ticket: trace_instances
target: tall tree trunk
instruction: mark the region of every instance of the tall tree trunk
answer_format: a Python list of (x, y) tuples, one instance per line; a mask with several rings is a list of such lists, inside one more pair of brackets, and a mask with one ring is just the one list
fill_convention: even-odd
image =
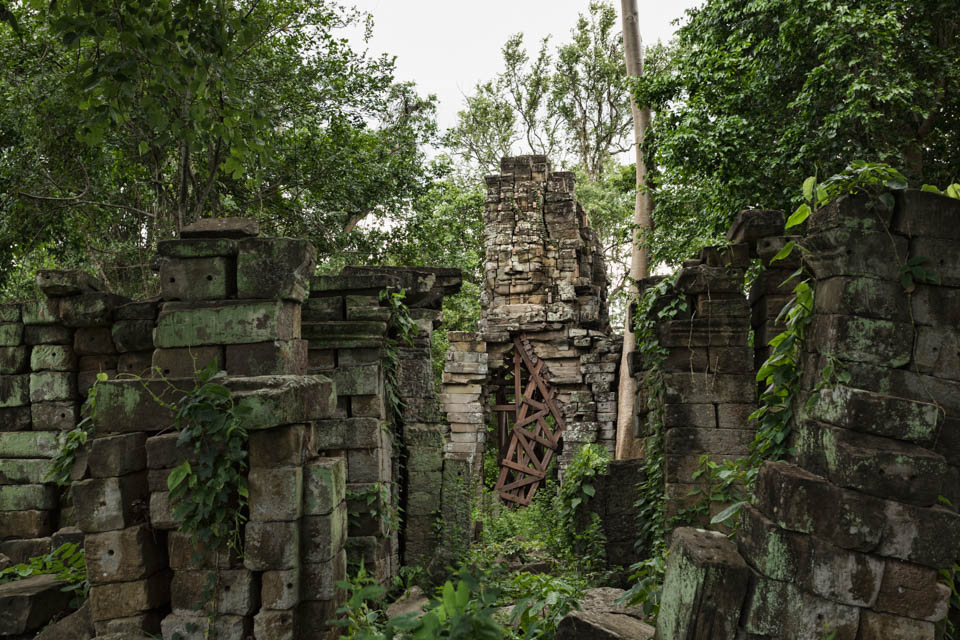
[[(633, 220), (634, 230), (632, 241), (629, 287), (629, 299), (635, 299), (638, 293), (637, 282), (648, 276), (648, 254), (645, 243), (647, 233), (651, 228), (652, 201), (646, 187), (646, 169), (642, 148), (645, 131), (650, 123), (650, 111), (646, 108), (640, 109), (632, 96), (631, 103), (635, 134), (636, 176), (637, 193)], [(635, 381), (630, 377), (627, 365), (629, 354), (636, 350), (636, 337), (632, 330), (632, 319), (628, 313), (625, 323), (623, 348), (618, 389), (618, 415), (616, 453), (617, 459), (628, 459), (642, 456), (642, 441), (634, 437), (633, 430), (636, 388)], [(628, 77), (640, 77), (643, 73), (643, 57), (638, 25), (637, 0), (621, 0), (624, 47)]]

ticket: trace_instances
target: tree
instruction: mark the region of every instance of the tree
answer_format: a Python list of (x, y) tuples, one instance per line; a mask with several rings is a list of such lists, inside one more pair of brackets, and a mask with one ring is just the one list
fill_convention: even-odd
[(791, 209), (799, 183), (810, 174), (833, 175), (853, 159), (888, 162), (904, 168), (911, 181), (947, 184), (956, 179), (960, 158), (960, 43), (956, 2), (945, 0), (918, 3), (905, 0), (711, 0), (690, 13), (687, 23), (680, 28), (668, 69), (643, 78), (636, 97), (656, 112), (645, 147), (650, 159), (658, 225), (653, 243), (654, 261), (677, 264), (702, 245), (717, 242), (738, 210), (752, 207)]
[[(646, 164), (642, 148), (645, 134), (650, 122), (650, 109), (639, 104), (632, 95), (631, 104), (634, 132), (634, 146), (636, 157), (636, 193), (631, 240), (631, 251), (629, 281), (629, 293), (631, 298), (636, 298), (638, 294), (637, 282), (649, 275), (649, 261), (647, 238), (652, 227), (652, 204), (649, 191), (646, 187)], [(616, 454), (619, 459), (639, 457), (641, 452), (636, 449), (636, 442), (631, 433), (635, 408), (636, 384), (629, 371), (628, 358), (636, 349), (636, 337), (632, 327), (633, 319), (627, 313), (624, 325), (624, 338), (618, 386), (618, 417)], [(643, 53), (636, 0), (622, 0), (623, 40), (627, 72), (630, 78), (640, 78), (643, 74)]]
[(5, 267), (38, 252), (59, 262), (94, 266), (117, 288), (150, 286), (146, 259), (154, 242), (202, 215), (253, 215), (267, 231), (312, 238), (322, 253), (353, 252), (360, 257), (373, 253), (378, 236), (365, 233), (360, 221), (369, 216), (384, 217), (405, 206), (427, 188), (433, 177), (426, 169), (421, 146), (434, 135), (433, 102), (417, 96), (413, 86), (394, 83), (392, 60), (355, 54), (335, 32), (359, 17), (330, 3), (301, 0), (271, 0), (123, 2), (62, 0), (14, 6), (18, 31), (0, 24), (0, 93), (5, 103), (0, 113), (0, 262)]

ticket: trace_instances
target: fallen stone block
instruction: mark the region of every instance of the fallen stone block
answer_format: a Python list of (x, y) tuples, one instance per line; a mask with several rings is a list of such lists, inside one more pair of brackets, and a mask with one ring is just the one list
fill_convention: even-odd
[(595, 612), (573, 611), (562, 619), (557, 627), (556, 640), (652, 640), (656, 630), (649, 625), (628, 615), (606, 612)]
[(36, 636), (35, 640), (90, 640), (97, 634), (90, 617), (89, 605), (85, 602), (79, 609), (48, 625)]
[(666, 640), (697, 638), (716, 640), (732, 640), (736, 638), (741, 609), (747, 591), (750, 571), (730, 540), (724, 534), (683, 527), (675, 530), (668, 559), (657, 626), (657, 637)]
[(0, 585), (0, 629), (4, 635), (14, 636), (41, 628), (56, 616), (68, 611), (72, 595), (61, 590), (66, 583), (58, 580), (52, 575), (39, 575)]

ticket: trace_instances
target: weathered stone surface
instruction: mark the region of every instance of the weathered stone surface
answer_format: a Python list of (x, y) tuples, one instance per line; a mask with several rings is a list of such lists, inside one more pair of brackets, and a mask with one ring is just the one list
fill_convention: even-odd
[(141, 301), (128, 302), (119, 306), (115, 309), (114, 316), (115, 320), (119, 321), (130, 320), (155, 320), (159, 309), (160, 300), (157, 298)]
[(215, 571), (197, 571), (181, 570), (175, 572), (171, 586), (171, 605), (175, 613), (187, 613), (203, 610), (208, 607), (218, 615), (234, 615), (243, 616), (252, 614), (256, 608), (259, 596), (259, 583), (251, 572), (245, 569), (224, 570)]
[(58, 325), (51, 325), (47, 326), (25, 326), (23, 337), (23, 342), (28, 345), (47, 344), (72, 344), (74, 337), (74, 332), (72, 329)]
[(302, 515), (303, 491), (303, 469), (299, 467), (286, 466), (273, 468), (261, 467), (251, 468), (248, 475), (250, 515), (250, 519), (267, 522), (297, 520)]
[(60, 314), (60, 298), (48, 298), (48, 299), (24, 302), (22, 308), (22, 320), (19, 318), (10, 322), (22, 321), (26, 325), (44, 325), (60, 323), (61, 319)]
[(744, 607), (744, 628), (748, 634), (753, 634), (757, 637), (789, 638), (793, 640), (823, 640), (824, 636), (834, 632), (834, 640), (857, 640), (861, 609), (832, 602), (810, 594), (791, 584), (759, 577), (753, 580)]
[(236, 266), (234, 260), (223, 257), (203, 257), (201, 258), (171, 258), (162, 263), (159, 276), (162, 297), (167, 300), (201, 300), (222, 299), (231, 297), (236, 290)]
[(557, 627), (556, 640), (652, 640), (656, 630), (649, 625), (633, 617), (617, 613), (574, 611), (563, 618)]
[(147, 351), (131, 352), (122, 353), (118, 356), (117, 367), (117, 371), (118, 375), (127, 374), (143, 378), (148, 378), (154, 376), (155, 374), (152, 368), (152, 349)]
[(316, 262), (316, 249), (310, 241), (290, 238), (254, 238), (239, 241), (238, 246), (237, 294), (239, 298), (255, 298), (262, 299), (279, 298), (302, 302), (310, 292), (310, 281)]
[(217, 638), (217, 640), (246, 640), (253, 629), (250, 618), (245, 616), (225, 615), (216, 618), (211, 622), (209, 616), (191, 613), (172, 613), (164, 618), (161, 625), (163, 640), (203, 640), (207, 638)]
[(868, 607), (873, 605), (880, 590), (884, 566), (882, 561), (869, 555), (847, 551), (833, 546), (817, 537), (790, 532), (780, 528), (751, 505), (745, 505), (741, 512), (741, 522), (737, 539), (741, 554), (761, 574), (772, 579), (791, 582), (814, 594), (834, 602), (853, 606)]
[(41, 628), (57, 615), (68, 610), (72, 595), (60, 590), (66, 584), (52, 575), (39, 575), (0, 585), (0, 629), (4, 635), (13, 636)]
[(77, 524), (86, 533), (101, 532), (127, 528), (145, 520), (147, 512), (147, 497), (146, 474), (141, 472), (115, 478), (91, 479), (73, 483), (72, 492), (74, 503), (77, 508)]
[(300, 305), (291, 302), (273, 301), (245, 301), (192, 302), (172, 302), (164, 304), (158, 318), (154, 336), (155, 346), (162, 348), (226, 344), (242, 344), (300, 338)]
[(162, 606), (170, 600), (170, 577), (168, 572), (160, 572), (149, 578), (130, 582), (115, 583), (91, 586), (89, 598), (92, 620), (96, 621), (134, 616)]
[(6, 459), (0, 458), (0, 485), (27, 484), (39, 485), (44, 483), (46, 475), (52, 468), (51, 460), (42, 458), (38, 459)]
[(935, 636), (935, 627), (933, 623), (924, 621), (901, 617), (866, 610), (861, 613), (860, 631), (857, 640), (933, 640)]
[(0, 303), (0, 323), (16, 322), (20, 322), (22, 317), (21, 313), (22, 305), (30, 303), (6, 302), (8, 303)]
[(918, 327), (916, 345), (914, 352), (914, 364), (918, 373), (931, 375), (952, 380), (960, 380), (960, 336), (953, 326), (941, 328)]
[(59, 446), (58, 435), (52, 432), (32, 432), (20, 431), (18, 432), (0, 432), (0, 458), (53, 458), (60, 450)]
[(255, 218), (234, 217), (227, 218), (203, 218), (187, 225), (182, 228), (180, 234), (180, 239), (215, 238), (239, 239), (258, 236), (259, 232), (259, 223)]
[(330, 321), (341, 321), (345, 319), (345, 313), (344, 298), (339, 296), (333, 296), (320, 298), (314, 297), (308, 298), (303, 302), (302, 313), (302, 319), (304, 323), (320, 323)]
[(310, 516), (328, 514), (344, 501), (346, 486), (346, 465), (344, 459), (340, 458), (321, 458), (304, 467), (303, 513)]
[(346, 503), (339, 503), (328, 515), (318, 516), (307, 516), (302, 519), (300, 540), (302, 546), (301, 555), (304, 563), (319, 564), (331, 560), (343, 547), (347, 532)]
[(69, 296), (86, 293), (103, 291), (103, 284), (97, 279), (84, 272), (77, 270), (39, 270), (36, 275), (36, 284), (47, 296)]
[[(848, 228), (835, 228), (811, 235), (805, 239), (804, 244), (809, 250), (805, 255), (804, 262), (818, 281), (829, 278), (841, 276), (859, 276), (891, 281), (899, 281), (899, 264), (905, 263), (908, 249), (907, 240), (901, 237), (891, 237), (884, 231), (866, 231)], [(859, 247), (856, 251), (850, 250), (849, 247)]]
[(304, 563), (300, 568), (301, 580), (301, 595), (304, 600), (332, 600), (339, 596), (336, 582), (345, 580), (347, 576), (347, 553), (341, 549), (328, 561), (321, 563)]
[(731, 244), (748, 243), (751, 247), (755, 247), (757, 241), (762, 238), (782, 235), (785, 222), (785, 217), (782, 211), (776, 210), (744, 210), (739, 213), (727, 232), (727, 239)]
[(0, 407), (0, 432), (5, 431), (18, 431), (29, 430), (31, 427), (31, 406), (25, 406), (4, 407)]
[(90, 615), (89, 605), (85, 602), (79, 609), (47, 626), (36, 636), (35, 640), (89, 640), (96, 635)]
[(244, 426), (250, 430), (263, 429), (281, 425), (306, 423), (320, 418), (329, 417), (336, 406), (337, 391), (332, 381), (324, 376), (314, 375), (310, 376), (264, 376), (244, 378), (229, 378), (225, 384), (231, 389), (235, 403), (240, 406), (249, 407), (249, 412), (244, 418)]
[(126, 320), (114, 322), (111, 330), (113, 341), (118, 352), (123, 353), (134, 351), (151, 351), (153, 347), (153, 329), (154, 323), (153, 319), (142, 320)]
[(74, 351), (80, 356), (107, 354), (116, 354), (116, 349), (113, 342), (111, 330), (107, 327), (90, 327), (77, 329), (74, 335)]
[(90, 534), (84, 538), (88, 578), (93, 585), (117, 582), (127, 582), (149, 577), (167, 566), (165, 547), (159, 537), (145, 523), (124, 529)]
[(152, 611), (131, 616), (94, 622), (97, 640), (150, 640), (160, 637), (162, 614), (158, 611)]
[(734, 399), (745, 402), (755, 397), (756, 391), (756, 383), (753, 375), (732, 374), (684, 373), (666, 373), (664, 376), (665, 398), (668, 403), (711, 403), (727, 401)]
[(832, 356), (841, 360), (868, 363), (894, 368), (903, 366), (910, 361), (913, 349), (914, 329), (910, 324), (854, 316), (834, 315), (815, 315), (807, 333), (810, 345), (819, 353)]
[(672, 428), (667, 431), (665, 439), (665, 451), (669, 454), (694, 454), (709, 453), (715, 455), (741, 455), (749, 451), (749, 447), (755, 436), (755, 432), (751, 430), (719, 429), (700, 429)]
[(0, 376), (0, 407), (14, 407), (27, 405), (30, 401), (29, 393), (30, 389), (30, 375), (20, 375)]
[(115, 308), (130, 301), (128, 298), (105, 292), (98, 292), (62, 298), (60, 304), (60, 314), (64, 325), (71, 328), (92, 327), (101, 327), (110, 324)]
[(830, 481), (843, 487), (854, 489), (879, 497), (892, 498), (908, 503), (923, 506), (935, 505), (945, 492), (945, 484), (950, 476), (949, 468), (942, 456), (917, 446), (824, 425), (821, 429), (827, 470)]
[(112, 380), (99, 384), (97, 396), (97, 410), (93, 417), (95, 434), (146, 431), (158, 431), (172, 426), (174, 421), (172, 411), (158, 403), (155, 398), (168, 403), (176, 401), (182, 396), (178, 388), (191, 389), (194, 381), (180, 378), (163, 381), (135, 380)]
[(30, 350), (30, 367), (33, 372), (46, 371), (57, 371), (64, 372), (76, 369), (77, 365), (77, 359), (71, 347), (66, 345), (37, 345)]
[(272, 429), (250, 432), (249, 437), (249, 461), (251, 467), (271, 467), (289, 465), (300, 465), (311, 455), (314, 448), (312, 444), (312, 425), (300, 424), (277, 427)]
[(48, 511), (29, 510), (17, 512), (7, 512), (0, 520), (0, 539), (12, 538), (17, 539), (33, 539), (48, 536), (54, 531), (54, 512)]
[(76, 374), (66, 371), (44, 371), (30, 374), (30, 401), (34, 403), (47, 402), (69, 401), (77, 397), (77, 391)]
[(899, 616), (935, 622), (945, 618), (948, 611), (951, 593), (947, 585), (940, 583), (940, 573), (934, 569), (892, 560), (886, 560), (882, 585), (874, 609)]
[(102, 478), (120, 476), (147, 469), (146, 438), (145, 433), (130, 433), (121, 435), (95, 438), (87, 443), (92, 448), (88, 467), (93, 478)]
[(264, 571), (261, 576), (261, 609), (278, 610), (286, 610), (295, 608), (300, 599), (300, 569), (277, 571)]
[(820, 390), (816, 401), (808, 411), (810, 417), (833, 425), (875, 435), (904, 440), (927, 446), (932, 445), (937, 439), (942, 418), (940, 410), (935, 404), (916, 401), (838, 385)]
[(176, 571), (185, 570), (214, 569), (238, 569), (242, 567), (242, 563), (235, 553), (225, 548), (214, 551), (206, 546), (195, 542), (191, 539), (190, 535), (174, 530), (167, 533), (167, 548), (170, 568)]
[(10, 485), (0, 486), (0, 512), (11, 512), (33, 510), (50, 510), (57, 506), (59, 497), (57, 489), (54, 485), (34, 484), (12, 484)]
[(157, 253), (161, 256), (169, 258), (199, 258), (236, 256), (237, 250), (237, 241), (233, 239), (219, 237), (221, 238), (184, 238), (177, 240), (162, 240), (157, 243)]
[(657, 637), (663, 640), (688, 639), (718, 640), (735, 638), (741, 607), (748, 586), (749, 569), (732, 544), (723, 534), (685, 527), (676, 529), (673, 534), (657, 624)]
[(285, 522), (268, 522), (248, 521), (245, 526), (245, 549), (244, 566), (250, 570), (259, 571), (295, 569), (300, 566), (299, 550), (300, 546), (300, 523), (295, 521)]
[(0, 323), (0, 347), (8, 347), (20, 345), (24, 340), (25, 328), (23, 324), (17, 323)]
[(16, 346), (12, 347), (0, 347), (0, 375), (9, 375), (23, 373), (28, 370), (30, 362), (30, 351), (29, 347), (23, 346)]
[(814, 302), (814, 311), (819, 314), (845, 314), (901, 322), (911, 322), (910, 311), (910, 301), (898, 280), (894, 281), (863, 277), (835, 277), (817, 281)]
[(296, 640), (297, 636), (296, 610), (272, 610), (262, 609), (253, 619), (254, 637), (259, 638), (269, 638), (273, 640)]
[(305, 340), (296, 339), (294, 340), (280, 340), (250, 344), (226, 346), (226, 369), (231, 375), (244, 376), (277, 375), (305, 375), (307, 371), (307, 347), (309, 343)]
[(168, 378), (192, 378), (212, 362), (216, 362), (217, 368), (223, 368), (225, 364), (224, 350), (223, 346), (197, 346), (191, 347), (160, 349), (154, 349), (152, 356), (152, 367)]
[(761, 469), (756, 484), (757, 504), (763, 507), (767, 516), (784, 528), (803, 533), (811, 533), (843, 548), (897, 558), (935, 568), (946, 566), (960, 553), (960, 515), (943, 508), (924, 508), (881, 499), (834, 486), (822, 478), (787, 463), (765, 463)]
[(168, 491), (162, 492), (154, 492), (149, 494), (149, 512), (151, 525), (156, 529), (162, 530), (167, 529), (169, 530), (178, 528), (179, 522), (174, 518)]

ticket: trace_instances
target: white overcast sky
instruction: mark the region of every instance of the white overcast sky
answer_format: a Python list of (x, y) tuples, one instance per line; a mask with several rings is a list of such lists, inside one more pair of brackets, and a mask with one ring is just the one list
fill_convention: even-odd
[[(438, 98), (438, 119), (441, 131), (455, 124), (457, 111), (462, 108), (464, 94), (468, 94), (478, 82), (489, 80), (502, 69), (501, 48), (510, 35), (521, 31), (532, 54), (544, 36), (551, 34), (554, 45), (567, 41), (579, 13), (587, 13), (589, 0), (484, 0), (479, 2), (466, 0), (344, 0), (344, 4), (372, 14), (374, 19), (373, 37), (368, 46), (371, 54), (388, 53), (395, 56), (398, 80), (415, 80), (421, 94), (435, 94)], [(638, 0), (641, 37), (645, 43), (669, 40), (676, 27), (670, 23), (684, 15), (686, 9), (701, 4), (700, 0)], [(356, 50), (362, 48), (363, 29), (358, 29), (349, 34)], [(614, 2), (619, 14), (619, 2)]]

